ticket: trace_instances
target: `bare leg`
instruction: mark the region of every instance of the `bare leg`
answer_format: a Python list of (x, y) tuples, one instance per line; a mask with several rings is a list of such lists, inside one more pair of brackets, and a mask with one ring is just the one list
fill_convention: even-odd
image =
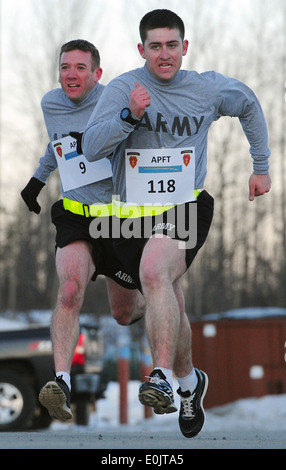
[[(182, 353), (191, 348), (190, 337), (183, 308), (183, 295), (176, 282), (185, 271), (185, 250), (179, 250), (177, 242), (166, 237), (159, 238), (152, 237), (148, 242), (143, 252), (140, 268), (140, 274), (146, 305), (146, 330), (152, 355), (154, 367), (159, 366), (174, 370), (174, 365), (177, 368), (183, 368), (183, 363), (186, 357), (180, 357)], [(180, 335), (185, 342), (184, 351), (177, 347), (181, 341)], [(183, 331), (186, 327), (187, 332)]]
[(177, 377), (185, 377), (190, 373), (193, 368), (192, 360), (191, 343), (191, 329), (189, 321), (185, 312), (184, 297), (180, 282), (179, 280), (174, 283), (174, 289), (179, 306), (180, 310), (180, 321), (179, 340), (177, 346), (174, 364), (174, 371)]
[(139, 399), (141, 403), (152, 407), (157, 414), (172, 413), (176, 411), (176, 407), (174, 403), (172, 385), (172, 373), (176, 373), (180, 387), (177, 391), (181, 398), (179, 417), (179, 426), (183, 435), (188, 438), (196, 436), (201, 430), (205, 420), (203, 401), (208, 385), (208, 377), (204, 372), (193, 368), (191, 350), (191, 328), (184, 310), (184, 298), (180, 283), (180, 279), (185, 270), (185, 249), (179, 249), (176, 241), (166, 238), (160, 239), (151, 238), (147, 243), (143, 252), (140, 268), (140, 275), (146, 306), (146, 329), (154, 365), (154, 369), (150, 375), (150, 382), (143, 382), (139, 389)]
[(59, 288), (57, 302), (51, 321), (51, 336), (53, 347), (55, 365), (56, 371), (60, 370), (70, 372), (73, 355), (79, 336), (79, 312), (83, 302), (86, 287), (95, 269), (91, 255), (91, 250), (89, 244), (79, 241), (71, 244), (61, 249), (57, 248), (56, 259), (56, 266), (59, 279)]
[(143, 295), (137, 290), (133, 290), (127, 289), (121, 286), (111, 279), (110, 278), (106, 278), (107, 285), (110, 305), (113, 318), (117, 321), (117, 323), (124, 326), (129, 325), (143, 316), (145, 311), (145, 303)]

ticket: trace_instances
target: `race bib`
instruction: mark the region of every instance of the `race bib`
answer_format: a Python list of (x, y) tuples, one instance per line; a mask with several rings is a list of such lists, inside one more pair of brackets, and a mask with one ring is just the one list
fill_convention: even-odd
[(194, 200), (195, 164), (195, 147), (188, 148), (140, 149), (127, 149), (125, 152), (126, 174), (126, 195), (127, 203), (135, 203), (139, 205), (150, 204), (178, 204)]
[(93, 162), (88, 161), (83, 154), (78, 154), (77, 149), (77, 140), (70, 136), (66, 136), (61, 139), (52, 142), (54, 153), (56, 157), (60, 174), (63, 190), (66, 191), (81, 187), (112, 176), (112, 171), (110, 161), (106, 158)]

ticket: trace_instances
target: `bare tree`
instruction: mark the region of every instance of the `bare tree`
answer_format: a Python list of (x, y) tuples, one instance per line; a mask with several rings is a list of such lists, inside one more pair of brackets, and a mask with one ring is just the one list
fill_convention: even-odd
[[(167, 6), (182, 17), (186, 26), (186, 37), (190, 40), (189, 53), (184, 59), (184, 67), (200, 71), (213, 70), (243, 80), (256, 92), (264, 110), (269, 127), (270, 147), (272, 151), (271, 164), (272, 189), (270, 194), (257, 199), (251, 204), (248, 200), (248, 178), (252, 170), (251, 159), (248, 155), (249, 147), (238, 121), (223, 117), (210, 129), (208, 173), (205, 188), (215, 197), (215, 211), (213, 224), (205, 245), (183, 279), (187, 312), (198, 315), (208, 312), (252, 305), (285, 305), (286, 257), (286, 191), (285, 127), (286, 113), (285, 91), (286, 73), (286, 9), (284, 0), (254, 0), (243, 3), (235, 13), (232, 1), (192, 0), (178, 4), (177, 0), (169, 0)], [(59, 48), (62, 43), (76, 37), (83, 37), (97, 44), (105, 44), (108, 32), (101, 30), (102, 18), (108, 19), (103, 1), (81, 0), (79, 20), (78, 3), (73, 0), (33, 0), (33, 25), (25, 33), (25, 49), (21, 42), (23, 32), (16, 21), (18, 43), (14, 45), (14, 56), (22, 71), (13, 87), (9, 104), (22, 118), (20, 125), (5, 125), (5, 134), (17, 152), (10, 152), (23, 177), (19, 190), (23, 187), (45, 149), (47, 137), (40, 108), (40, 100), (43, 94), (57, 85), (57, 64)], [(0, 250), (2, 275), (0, 281), (1, 306), (19, 308), (37, 299), (44, 307), (52, 303), (52, 286), (55, 279), (53, 246), (54, 232), (49, 219), (49, 209), (59, 192), (58, 177), (54, 176), (40, 196), (42, 211), (40, 217), (26, 212), (18, 199), (15, 211), (7, 211)], [(147, 0), (143, 3), (132, 3), (119, 11), (118, 23), (129, 32), (135, 56), (139, 21), (146, 12), (155, 8), (166, 8), (164, 0)], [(126, 56), (126, 48), (115, 48), (123, 63)], [(117, 67), (107, 70), (107, 80), (117, 74)], [(93, 285), (88, 306), (93, 306)], [(136, 21), (136, 34), (133, 25)], [(237, 14), (241, 15), (238, 23)]]
[[(194, 264), (185, 276), (184, 281), (187, 310), (196, 315), (211, 311), (220, 311), (231, 308), (253, 305), (277, 305), (277, 290), (283, 290), (283, 286), (277, 284), (275, 298), (275, 274), (281, 261), (274, 256), (277, 239), (268, 227), (277, 225), (281, 203), (267, 195), (249, 204), (247, 181), (252, 170), (251, 159), (247, 160), (249, 146), (238, 122), (224, 120), (213, 125), (209, 138), (209, 160), (206, 187), (215, 198), (215, 210), (214, 219), (209, 238)], [(282, 2), (276, 2), (276, 22), (269, 22), (270, 12), (273, 12), (273, 4), (265, 0), (252, 3), (253, 9), (251, 17), (246, 11), (242, 23), (244, 28), (238, 37), (236, 26), (227, 9), (217, 22), (212, 34), (198, 21), (193, 34), (196, 38), (196, 48), (201, 52), (200, 63), (202, 70), (214, 69), (225, 74), (241, 79), (252, 87), (261, 101), (267, 118), (271, 120), (269, 128), (271, 133), (278, 126), (281, 135), (280, 119), (277, 119), (277, 105), (273, 110), (273, 87), (277, 81), (277, 67), (281, 58), (281, 47), (276, 48), (277, 57), (273, 60), (273, 37), (278, 44), (286, 29), (278, 19), (281, 15)], [(228, 21), (234, 29), (224, 28)], [(206, 20), (206, 12), (200, 11), (202, 17)], [(272, 134), (271, 145), (276, 146)], [(274, 163), (274, 186), (276, 179)], [(283, 106), (285, 111), (285, 101), (283, 97)], [(283, 168), (286, 166), (283, 157)], [(281, 184), (285, 188), (285, 182)]]

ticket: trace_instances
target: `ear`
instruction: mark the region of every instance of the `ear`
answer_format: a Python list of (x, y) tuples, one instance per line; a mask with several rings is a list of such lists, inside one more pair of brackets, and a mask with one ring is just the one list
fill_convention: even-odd
[(98, 67), (100, 68), (96, 68), (94, 72), (94, 83), (97, 83), (100, 79), (102, 75), (103, 71), (102, 68)]
[(183, 55), (184, 57), (187, 53), (189, 44), (188, 40), (184, 40), (183, 43)]
[(143, 59), (146, 59), (145, 54), (144, 47), (142, 43), (139, 43), (137, 46), (139, 52)]

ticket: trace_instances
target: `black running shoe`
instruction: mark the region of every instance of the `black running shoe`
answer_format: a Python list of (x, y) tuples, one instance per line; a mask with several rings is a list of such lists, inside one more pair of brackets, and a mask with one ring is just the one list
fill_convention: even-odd
[(153, 407), (156, 414), (162, 414), (176, 412), (177, 408), (174, 403), (173, 391), (165, 376), (160, 369), (156, 369), (149, 376), (150, 380), (149, 382), (145, 382), (140, 386), (139, 391), (139, 400), (143, 405)]
[(39, 395), (39, 400), (42, 405), (47, 409), (51, 417), (58, 420), (65, 421), (72, 418), (72, 413), (70, 407), (70, 392), (68, 387), (64, 380), (63, 381), (61, 376), (55, 378), (55, 380), (49, 382), (44, 386), (42, 388)]
[(182, 392), (180, 388), (177, 391), (181, 398), (181, 404), (179, 418), (179, 423), (180, 429), (183, 435), (188, 438), (191, 438), (197, 435), (201, 430), (203, 426), (205, 419), (205, 415), (203, 407), (203, 400), (207, 390), (208, 386), (208, 377), (206, 373), (197, 369), (195, 369), (198, 379), (198, 383), (193, 393), (189, 392), (191, 391)]

